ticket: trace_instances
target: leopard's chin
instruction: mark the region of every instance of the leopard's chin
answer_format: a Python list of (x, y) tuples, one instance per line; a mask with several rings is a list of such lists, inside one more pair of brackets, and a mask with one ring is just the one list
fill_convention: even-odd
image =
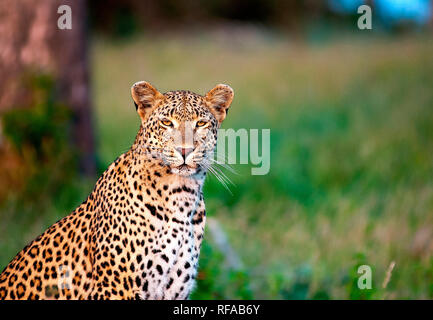
[(184, 164), (183, 164), (176, 167), (172, 167), (171, 172), (180, 176), (184, 176), (186, 177), (194, 175), (197, 171), (197, 167), (192, 167), (188, 165)]

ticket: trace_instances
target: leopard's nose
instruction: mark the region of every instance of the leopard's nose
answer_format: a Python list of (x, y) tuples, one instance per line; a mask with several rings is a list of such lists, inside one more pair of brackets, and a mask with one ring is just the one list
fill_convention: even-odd
[(186, 159), (190, 153), (195, 149), (191, 147), (186, 148), (180, 147), (175, 149), (181, 154), (184, 159), (185, 161)]

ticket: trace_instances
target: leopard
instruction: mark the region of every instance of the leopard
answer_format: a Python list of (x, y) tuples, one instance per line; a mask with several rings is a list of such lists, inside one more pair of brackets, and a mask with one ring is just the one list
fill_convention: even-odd
[(188, 299), (195, 286), (198, 270), (198, 262), (205, 228), (206, 212), (203, 194), (203, 186), (216, 147), (218, 131), (227, 114), (235, 93), (230, 86), (223, 84), (217, 85), (203, 96), (186, 90), (178, 90), (161, 93), (147, 81), (139, 81), (131, 87), (132, 99), (140, 119), (140, 126), (132, 146), (115, 160), (101, 175), (86, 200), (68, 215), (56, 222), (19, 252), (0, 274), (0, 299), (63, 300), (177, 300)]

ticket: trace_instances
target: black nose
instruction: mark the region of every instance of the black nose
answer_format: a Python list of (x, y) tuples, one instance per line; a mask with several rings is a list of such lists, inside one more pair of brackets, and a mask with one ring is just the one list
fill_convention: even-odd
[(181, 154), (184, 159), (185, 160), (190, 153), (195, 149), (192, 148), (184, 148), (180, 147), (175, 149)]

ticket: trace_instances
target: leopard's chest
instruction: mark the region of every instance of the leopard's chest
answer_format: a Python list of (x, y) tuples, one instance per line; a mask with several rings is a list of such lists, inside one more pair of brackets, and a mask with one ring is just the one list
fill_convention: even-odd
[(197, 227), (192, 221), (196, 213), (199, 199), (190, 194), (180, 194), (176, 197), (172, 197), (170, 201), (175, 204), (170, 207), (166, 206), (164, 210), (163, 206), (156, 207), (159, 212), (160, 217), (155, 213), (156, 219), (151, 220), (152, 228), (147, 247), (144, 264), (147, 268), (142, 274), (142, 280), (144, 284), (140, 294), (142, 298), (149, 299), (186, 299), (191, 291), (193, 286), (196, 275), (200, 247), (201, 237), (197, 235)]
[(165, 235), (158, 239), (158, 247), (152, 248), (152, 254), (148, 256), (147, 262), (153, 264), (144, 280), (148, 283), (147, 292), (143, 291), (145, 295), (146, 299), (185, 299), (191, 290), (195, 276), (195, 257), (198, 257), (199, 252), (194, 244), (194, 235), (191, 230), (187, 230), (176, 232), (174, 227)]

